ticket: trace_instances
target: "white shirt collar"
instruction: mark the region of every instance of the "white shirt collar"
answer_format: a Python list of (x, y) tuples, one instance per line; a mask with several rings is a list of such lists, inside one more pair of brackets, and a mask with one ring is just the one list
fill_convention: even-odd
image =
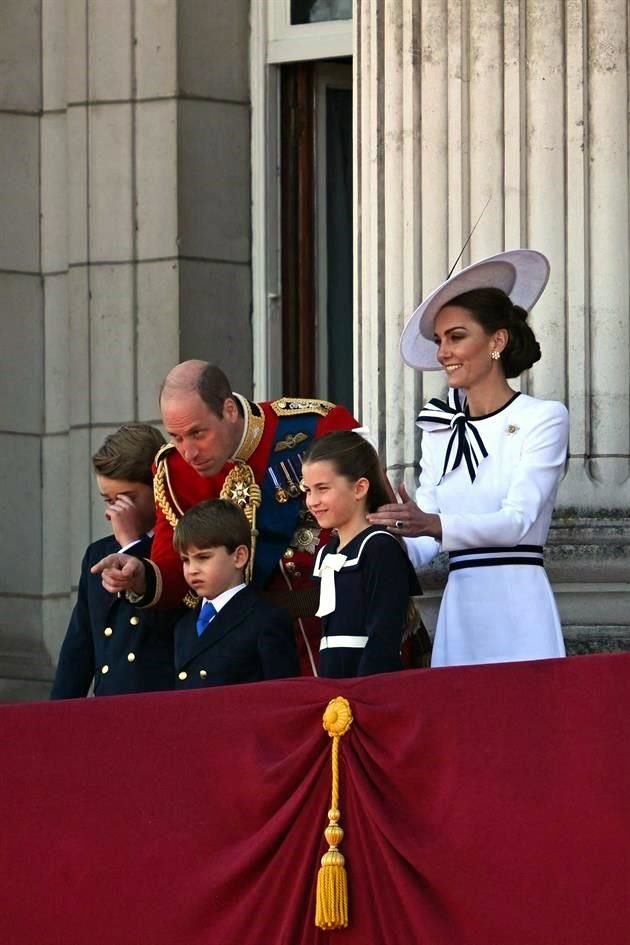
[(154, 532), (153, 528), (145, 533), (145, 535), (133, 540), (125, 545), (120, 547), (119, 553), (123, 553), (134, 546), (140, 542), (145, 538), (153, 538)]
[[(237, 586), (229, 589), (223, 592), (211, 601), (217, 613), (241, 590), (246, 587), (246, 583), (242, 583)], [(209, 599), (204, 597), (202, 601), (202, 605), (206, 603)]]

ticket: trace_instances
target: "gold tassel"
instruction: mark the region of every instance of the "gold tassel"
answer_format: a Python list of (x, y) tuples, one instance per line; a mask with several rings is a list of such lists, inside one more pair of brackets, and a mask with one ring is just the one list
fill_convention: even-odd
[(324, 834), (330, 848), (322, 857), (317, 880), (315, 925), (320, 928), (330, 930), (348, 927), (348, 899), (347, 876), (344, 857), (338, 849), (345, 833), (339, 824), (340, 812), (338, 808), (339, 794), (339, 779), (338, 762), (339, 740), (348, 730), (353, 720), (350, 704), (345, 698), (339, 696), (329, 702), (323, 717), (323, 726), (333, 740), (331, 756), (332, 766), (332, 791), (331, 806), (328, 812), (329, 822)]

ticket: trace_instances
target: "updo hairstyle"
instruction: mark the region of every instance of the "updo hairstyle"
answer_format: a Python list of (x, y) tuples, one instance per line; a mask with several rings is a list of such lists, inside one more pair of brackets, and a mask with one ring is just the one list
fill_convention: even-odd
[(541, 359), (541, 350), (532, 330), (527, 321), (528, 313), (521, 307), (513, 304), (510, 298), (503, 290), (495, 288), (485, 288), (467, 291), (451, 300), (446, 304), (466, 308), (489, 336), (501, 328), (508, 330), (509, 338), (507, 344), (501, 354), (501, 362), (506, 379), (516, 377)]

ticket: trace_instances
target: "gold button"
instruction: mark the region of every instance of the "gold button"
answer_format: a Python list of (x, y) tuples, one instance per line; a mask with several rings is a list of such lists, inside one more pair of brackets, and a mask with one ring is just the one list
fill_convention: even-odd
[(104, 630), (104, 634), (106, 637), (110, 637), (113, 633), (113, 629), (110, 627), (106, 627)]
[(140, 619), (136, 616), (132, 616), (130, 619), (130, 624), (134, 626), (136, 626), (140, 623)]
[(127, 657), (127, 659), (130, 663), (135, 661), (136, 658), (135, 653), (131, 652), (130, 652)]
[(187, 679), (187, 672), (183, 671), (182, 671), (178, 674), (178, 678), (183, 681), (183, 680)]
[(296, 571), (294, 574), (294, 578), (296, 579), (300, 579), (302, 575), (301, 576), (301, 572)]
[(294, 557), (294, 550), (291, 548), (287, 548), (285, 552), (284, 553), (284, 558), (286, 559), (290, 559)]
[(108, 673), (109, 669), (109, 667), (107, 664), (103, 666), (101, 670), (101, 673), (104, 674)]
[(205, 669), (201, 669), (199, 674), (201, 678), (206, 678), (207, 676), (207, 672)]

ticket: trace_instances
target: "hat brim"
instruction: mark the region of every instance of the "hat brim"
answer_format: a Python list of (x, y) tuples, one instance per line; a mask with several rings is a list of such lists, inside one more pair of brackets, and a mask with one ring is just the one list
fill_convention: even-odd
[(550, 268), (547, 258), (540, 252), (527, 249), (520, 249), (506, 252), (484, 259), (461, 270), (433, 291), (414, 311), (403, 330), (400, 342), (401, 355), (404, 362), (417, 370), (440, 370), (441, 366), (437, 360), (437, 346), (434, 340), (435, 322), (438, 313), (450, 301), (461, 294), (475, 289), (496, 288), (503, 290), (515, 304), (529, 311), (541, 295), (548, 281)]

